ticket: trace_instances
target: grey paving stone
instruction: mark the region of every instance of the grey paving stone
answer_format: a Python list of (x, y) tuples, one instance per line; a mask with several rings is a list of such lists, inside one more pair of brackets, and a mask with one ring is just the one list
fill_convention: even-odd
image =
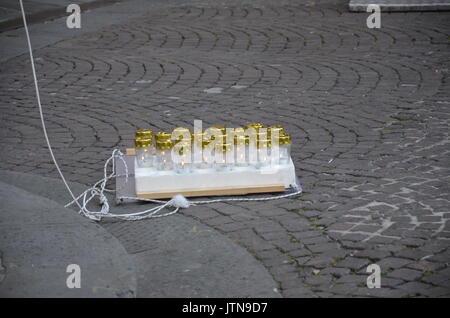
[(418, 270), (424, 272), (432, 272), (443, 267), (444, 265), (442, 264), (429, 262), (425, 260), (424, 260), (417, 262), (408, 264), (407, 267), (413, 269)]
[(398, 286), (398, 288), (402, 289), (406, 291), (416, 290), (420, 290), (422, 291), (430, 288), (432, 287), (428, 284), (417, 282), (409, 282)]
[(361, 283), (365, 284), (367, 279), (367, 276), (359, 275), (345, 275), (347, 276), (343, 276), (336, 280), (336, 283), (353, 283), (356, 285), (361, 284)]
[(430, 283), (437, 286), (446, 287), (447, 289), (449, 282), (450, 284), (450, 279), (448, 279), (448, 277), (438, 274), (440, 273), (435, 273), (433, 274), (424, 276), (421, 280), (426, 283)]
[(400, 268), (408, 264), (412, 263), (412, 261), (410, 260), (405, 259), (401, 258), (387, 257), (389, 258), (386, 258), (377, 263), (381, 268), (383, 272), (384, 271), (391, 269), (395, 269)]
[(348, 258), (346, 258), (338, 263), (337, 264), (336, 266), (338, 267), (342, 267), (349, 268), (352, 270), (358, 270), (369, 264), (370, 262), (369, 260), (360, 258), (346, 257)]
[(425, 256), (430, 255), (428, 253), (419, 249), (404, 249), (393, 253), (395, 257), (405, 258), (409, 259), (418, 260)]
[(355, 256), (364, 258), (368, 258), (372, 260), (378, 260), (383, 259), (389, 256), (390, 256), (391, 253), (387, 251), (383, 250), (367, 249), (368, 250), (357, 251), (355, 254)]
[(419, 271), (409, 269), (401, 268), (402, 269), (397, 269), (392, 272), (388, 274), (388, 277), (397, 278), (402, 279), (406, 281), (412, 281), (420, 277), (423, 274)]
[(404, 283), (404, 281), (400, 279), (389, 278), (387, 277), (382, 277), (381, 280), (381, 286), (384, 287), (394, 288), (398, 288), (397, 286)]
[(350, 269), (346, 268), (327, 267), (320, 272), (323, 274), (330, 274), (337, 278), (341, 277), (350, 273)]
[(316, 276), (311, 276), (305, 279), (305, 283), (308, 285), (313, 285), (313, 286), (330, 284), (332, 280), (332, 276), (330, 275), (318, 275)]
[(450, 295), (448, 288), (440, 287), (432, 287), (421, 291), (422, 294), (431, 297), (449, 297)]

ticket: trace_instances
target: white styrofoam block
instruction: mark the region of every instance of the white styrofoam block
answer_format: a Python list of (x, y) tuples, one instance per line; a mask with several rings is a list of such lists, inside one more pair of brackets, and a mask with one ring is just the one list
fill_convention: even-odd
[(218, 171), (214, 169), (197, 169), (185, 174), (179, 174), (174, 171), (158, 171), (152, 168), (139, 168), (135, 162), (135, 184), (137, 193), (186, 190), (197, 189), (210, 189), (228, 187), (236, 187), (259, 186), (280, 184), (284, 184), (285, 188), (296, 187), (296, 176), (293, 162), (290, 160), (289, 164), (271, 166), (263, 170), (247, 167), (236, 167), (230, 171)]

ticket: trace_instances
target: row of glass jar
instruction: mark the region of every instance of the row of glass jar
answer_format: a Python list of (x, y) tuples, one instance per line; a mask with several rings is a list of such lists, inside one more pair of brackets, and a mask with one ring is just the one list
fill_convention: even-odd
[(172, 133), (158, 132), (153, 139), (153, 131), (146, 129), (136, 131), (135, 143), (137, 163), (139, 167), (153, 168), (157, 170), (174, 170), (179, 173), (188, 173), (195, 169), (214, 169), (222, 171), (244, 168), (263, 169), (269, 166), (287, 164), (290, 160), (291, 136), (285, 133), (282, 126), (271, 126), (265, 129), (261, 123), (253, 123), (244, 128), (228, 129), (223, 126), (217, 126), (211, 127), (205, 131), (198, 131), (191, 133), (188, 128), (181, 127), (175, 128)]

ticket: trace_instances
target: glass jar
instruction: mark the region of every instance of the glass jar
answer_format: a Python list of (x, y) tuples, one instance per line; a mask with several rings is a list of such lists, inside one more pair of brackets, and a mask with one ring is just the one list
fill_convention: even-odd
[(216, 126), (209, 127), (209, 128), (205, 130), (205, 135), (204, 137), (212, 141), (213, 140), (217, 139), (215, 138), (220, 138), (220, 136), (225, 135), (226, 132), (226, 128), (223, 126), (216, 125)]
[(232, 144), (217, 144), (215, 145), (214, 164), (214, 168), (218, 171), (229, 171), (233, 169), (234, 159), (231, 152), (233, 147), (232, 148)]
[(279, 137), (279, 164), (287, 164), (290, 162), (291, 156), (291, 135), (287, 134), (285, 134)]
[(251, 124), (250, 128), (247, 133), (249, 134), (249, 162), (250, 166), (258, 169), (262, 167), (262, 163), (266, 163), (271, 158), (266, 158), (266, 155), (262, 154), (267, 154), (270, 143), (267, 136), (267, 128), (263, 128), (261, 124), (255, 123)]
[(189, 129), (185, 127), (175, 127), (177, 128), (173, 129), (171, 138), (177, 142), (190, 142), (191, 138), (191, 134)]
[(153, 140), (148, 138), (144, 139), (145, 138), (137, 138), (139, 139), (135, 139), (135, 143), (136, 157), (138, 167), (143, 168), (150, 168), (154, 167), (155, 159), (155, 150), (153, 146)]
[(246, 144), (246, 157), (248, 164), (248, 166), (256, 168), (257, 166), (257, 146), (258, 132), (263, 126), (262, 124), (258, 123), (253, 123), (246, 126), (245, 125), (245, 130), (244, 132), (246, 140), (245, 142)]
[(203, 139), (202, 144), (202, 161), (201, 168), (206, 169), (212, 168), (213, 167), (214, 159), (215, 152), (211, 144), (211, 140), (205, 139)]
[(210, 127), (214, 129), (220, 130), (220, 131), (224, 136), (226, 133), (226, 127), (223, 125), (217, 125)]
[(175, 170), (178, 174), (183, 174), (190, 173), (192, 170), (191, 155), (191, 146), (190, 142), (179, 142), (177, 143), (176, 143), (174, 151), (177, 151), (177, 158), (173, 157), (174, 166)]
[(279, 125), (275, 125), (273, 126), (269, 126), (267, 130), (267, 133), (270, 140), (272, 136), (277, 139), (281, 136), (285, 134), (284, 129), (284, 127)]
[(220, 134), (215, 136), (214, 137), (214, 142), (215, 146), (213, 147), (219, 147), (219, 145), (223, 145), (228, 143), (227, 140), (227, 134)]
[(156, 144), (157, 153), (156, 154), (156, 165), (157, 169), (163, 171), (172, 170), (173, 168), (172, 154), (171, 153), (173, 146), (173, 142), (169, 139), (170, 140), (161, 141), (157, 141)]
[(236, 135), (235, 138), (235, 144), (234, 163), (236, 167), (247, 167), (249, 164), (249, 146), (250, 140), (249, 136), (240, 135)]
[(270, 153), (271, 143), (269, 139), (262, 139), (258, 140), (257, 148), (258, 160), (257, 169), (261, 169), (270, 165), (271, 164), (271, 160)]
[(253, 136), (248, 136), (249, 140), (247, 145), (246, 146), (246, 155), (249, 166), (252, 167), (257, 168), (258, 164), (258, 159), (257, 142), (256, 135), (251, 135)]
[(263, 128), (259, 129), (256, 133), (256, 139), (258, 143), (261, 140), (266, 140), (268, 139), (268, 135), (267, 130), (266, 128)]
[(191, 142), (191, 157), (192, 167), (195, 169), (199, 169), (203, 168), (203, 142), (204, 132), (200, 131), (194, 131), (194, 132), (191, 136), (192, 141)]
[(279, 163), (280, 155), (279, 140), (280, 136), (284, 135), (285, 134), (284, 129), (284, 127), (279, 125), (272, 125), (274, 126), (269, 126), (267, 130), (268, 136), (268, 140), (269, 138), (271, 142), (270, 157), (271, 165), (278, 165)]

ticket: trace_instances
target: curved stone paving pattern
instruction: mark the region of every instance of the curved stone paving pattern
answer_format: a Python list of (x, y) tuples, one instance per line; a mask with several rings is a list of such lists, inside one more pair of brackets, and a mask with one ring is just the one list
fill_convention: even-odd
[[(259, 121), (269, 124), (281, 123), (294, 135), (293, 156), (305, 193), (297, 198), (268, 202), (223, 203), (182, 211), (217, 229), (243, 246), (268, 268), (284, 296), (450, 296), (450, 239), (449, 132), (450, 108), (449, 57), (450, 13), (399, 13), (382, 15), (382, 29), (372, 30), (365, 27), (366, 14), (348, 13), (345, 4), (305, 6), (287, 2), (276, 5), (259, 1), (253, 5), (218, 7), (211, 5), (187, 6), (147, 13), (142, 18), (48, 47), (35, 53), (48, 128), (56, 154), (70, 180), (90, 184), (101, 177), (103, 163), (113, 148), (130, 146), (135, 128), (148, 126), (156, 130), (192, 124), (194, 119), (202, 119), (205, 125), (223, 123), (236, 126), (249, 121)], [(22, 56), (1, 65), (2, 147), (1, 168), (50, 175), (56, 175), (43, 141), (27, 56)], [(370, 290), (365, 286), (367, 265), (374, 262), (380, 265), (383, 273), (381, 290)]]

